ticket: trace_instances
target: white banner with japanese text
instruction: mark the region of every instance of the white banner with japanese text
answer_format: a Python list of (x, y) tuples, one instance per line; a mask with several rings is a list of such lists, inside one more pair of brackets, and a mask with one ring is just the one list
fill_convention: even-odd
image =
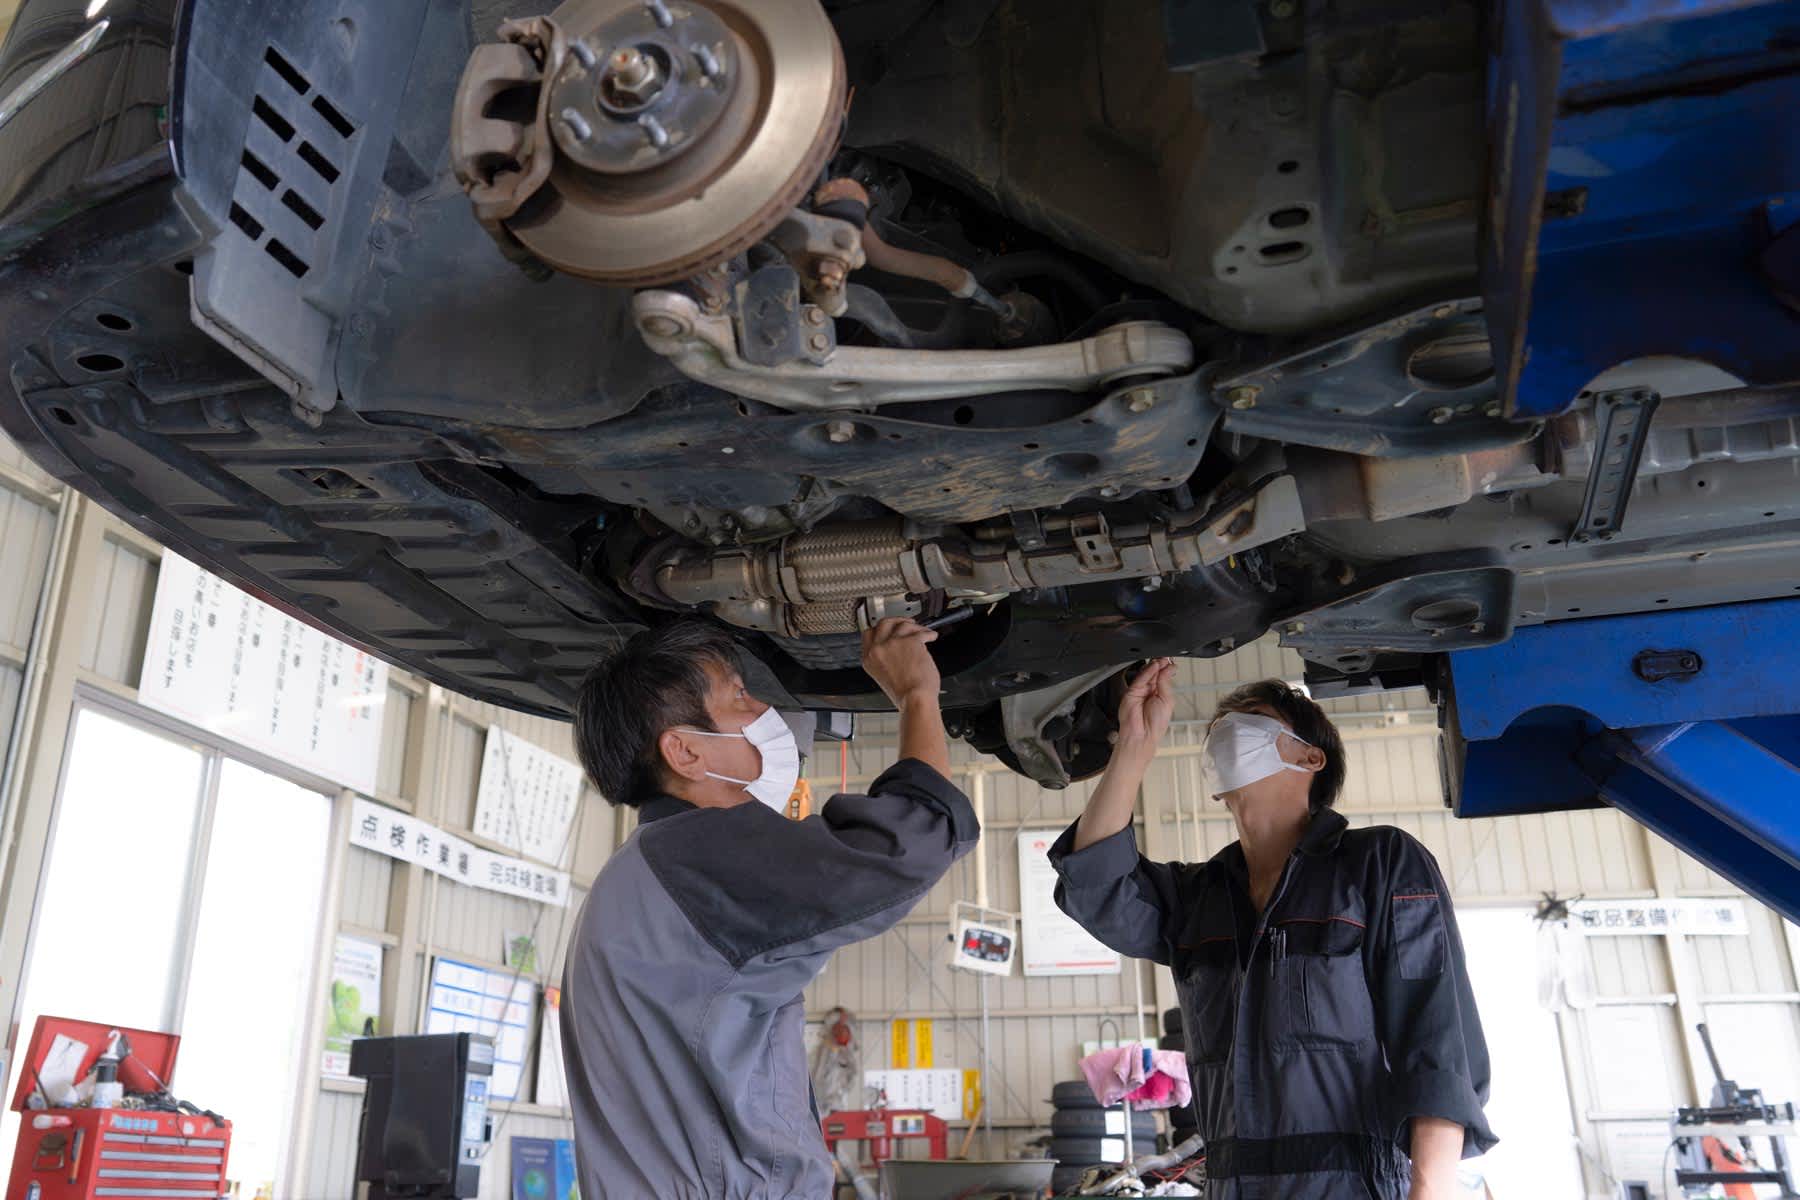
[(1569, 928), (1589, 936), (1637, 936), (1674, 933), (1693, 935), (1749, 936), (1747, 913), (1742, 901), (1728, 898), (1670, 898), (1642, 900), (1580, 901), (1569, 903)]
[(142, 703), (318, 776), (367, 794), (375, 790), (383, 727), (382, 708), (387, 698), (387, 664), (278, 610), (170, 551), (163, 553), (138, 694)]
[(413, 862), (447, 878), (474, 887), (564, 907), (568, 904), (569, 875), (484, 849), (409, 814), (356, 797), (350, 832), (350, 844), (403, 861)]

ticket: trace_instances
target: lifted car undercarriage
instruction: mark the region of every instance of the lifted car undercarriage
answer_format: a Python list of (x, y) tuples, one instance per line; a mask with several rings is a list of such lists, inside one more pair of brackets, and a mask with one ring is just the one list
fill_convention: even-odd
[[(1477, 3), (1238, 4), (1210, 16), (1176, 0), (850, 0), (570, 0), (551, 11), (530, 0), (115, 3), (96, 27), (80, 3), (28, 1), (0, 62), (0, 97), (36, 81), (42, 94), (0, 129), (0, 299), (7, 379), (0, 424), (42, 464), (180, 552), (345, 638), (444, 685), (534, 712), (565, 713), (593, 660), (642, 626), (697, 612), (736, 630), (768, 699), (799, 708), (874, 710), (886, 703), (858, 666), (858, 629), (881, 617), (972, 611), (938, 642), (953, 729), (1053, 787), (1100, 769), (1120, 671), (1149, 655), (1217, 656), (1277, 628), (1321, 689), (1434, 681), (1441, 656), (1558, 619), (1792, 595), (1800, 578), (1800, 345), (1777, 273), (1735, 342), (1704, 361), (1594, 336), (1604, 358), (1532, 353), (1483, 264), (1511, 194), (1486, 95), (1495, 35)], [(1612, 220), (1603, 186), (1543, 191), (1534, 221)]]

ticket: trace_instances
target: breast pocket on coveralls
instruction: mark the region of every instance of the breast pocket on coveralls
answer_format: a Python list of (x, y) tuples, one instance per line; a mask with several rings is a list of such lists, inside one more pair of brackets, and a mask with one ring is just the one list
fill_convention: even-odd
[(1186, 1052), (1191, 1062), (1204, 1065), (1222, 1063), (1228, 1057), (1234, 1029), (1238, 985), (1236, 951), (1232, 936), (1204, 938), (1183, 946), (1184, 960), (1177, 975), (1177, 988), (1183, 1014)]
[(1273, 970), (1275, 979), (1269, 995), (1270, 1026), (1276, 1048), (1346, 1049), (1367, 1043), (1373, 1036), (1374, 1013), (1362, 962), (1362, 948), (1366, 930), (1360, 922), (1347, 917), (1290, 918), (1276, 924)]

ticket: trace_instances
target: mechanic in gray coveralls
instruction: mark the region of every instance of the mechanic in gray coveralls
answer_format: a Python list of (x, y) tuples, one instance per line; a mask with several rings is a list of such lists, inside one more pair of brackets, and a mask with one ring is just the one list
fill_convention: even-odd
[(799, 756), (793, 735), (777, 711), (749, 694), (739, 674), (735, 642), (716, 626), (684, 620), (638, 634), (585, 680), (576, 709), (576, 739), (584, 767), (604, 796), (638, 810), (639, 826), (602, 869), (581, 912), (569, 951), (560, 1013), (583, 1200), (650, 1197), (690, 1200), (829, 1200), (834, 1184), (803, 1057), (803, 992), (835, 949), (893, 927), (976, 840), (980, 831), (967, 797), (948, 781), (949, 759), (939, 702), (939, 672), (926, 647), (938, 635), (907, 619), (888, 619), (863, 635), (863, 666), (899, 711), (900, 759), (861, 795), (836, 795), (805, 821), (782, 814), (798, 776)]

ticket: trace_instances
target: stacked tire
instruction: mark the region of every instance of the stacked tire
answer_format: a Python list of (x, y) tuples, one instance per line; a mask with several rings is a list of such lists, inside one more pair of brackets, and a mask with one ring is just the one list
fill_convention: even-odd
[[(1167, 1110), (1170, 1123), (1170, 1141), (1172, 1145), (1178, 1144), (1197, 1132), (1197, 1117), (1194, 1108), (1190, 1105)], [(1159, 1049), (1186, 1052), (1181, 1010), (1172, 1007), (1163, 1014), (1163, 1035), (1159, 1040)]]
[[(1060, 1194), (1077, 1186), (1083, 1174), (1095, 1166), (1117, 1167), (1117, 1153), (1109, 1160), (1105, 1154), (1107, 1140), (1120, 1140), (1121, 1133), (1108, 1134), (1108, 1129), (1122, 1130), (1123, 1113), (1118, 1109), (1102, 1109), (1085, 1080), (1074, 1080), (1054, 1084), (1052, 1098), (1053, 1110), (1048, 1156), (1058, 1161), (1052, 1180), (1053, 1189)], [(1140, 1154), (1154, 1151), (1158, 1128), (1154, 1114), (1149, 1112), (1132, 1113), (1133, 1149)]]

